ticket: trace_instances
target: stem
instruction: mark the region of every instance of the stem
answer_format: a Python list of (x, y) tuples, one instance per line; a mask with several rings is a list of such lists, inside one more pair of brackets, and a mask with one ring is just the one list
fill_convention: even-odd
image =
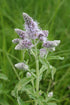
[[(37, 75), (36, 80), (36, 91), (38, 96), (39, 92), (39, 63), (37, 50), (37, 46), (35, 46), (36, 56), (35, 55), (36, 65), (36, 77)], [(37, 101), (35, 101), (35, 105), (38, 105)]]
[(39, 65), (38, 56), (36, 54), (36, 76), (37, 74), (36, 83), (36, 90), (38, 94), (39, 88)]

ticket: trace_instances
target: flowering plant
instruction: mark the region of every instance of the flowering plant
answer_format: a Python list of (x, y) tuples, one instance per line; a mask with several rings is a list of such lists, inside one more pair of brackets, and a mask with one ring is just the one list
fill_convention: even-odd
[[(25, 74), (23, 78), (19, 80), (19, 81), (16, 85), (13, 91), (12, 90), (12, 95), (17, 98), (17, 101), (19, 105), (56, 105), (56, 103), (53, 93), (53, 91), (50, 91), (49, 93), (49, 89), (48, 87), (50, 86), (46, 87), (47, 92), (41, 88), (44, 86), (41, 85), (43, 80), (44, 82), (47, 77), (47, 75), (51, 74), (52, 80), (54, 79), (54, 75), (56, 71), (55, 67), (54, 67), (49, 63), (49, 59), (58, 59), (62, 60), (63, 58), (64, 57), (54, 56), (49, 56), (49, 53), (53, 51), (55, 51), (55, 47), (59, 45), (60, 41), (60, 40), (49, 41), (48, 38), (48, 34), (49, 34), (48, 30), (43, 30), (39, 27), (37, 22), (32, 19), (28, 14), (24, 13), (23, 12), (23, 17), (25, 22), (24, 27), (25, 27), (25, 31), (19, 29), (15, 29), (16, 33), (18, 34), (20, 38), (17, 38), (11, 41), (16, 44), (17, 44), (15, 48), (15, 50), (23, 50), (23, 54), (25, 50), (25, 52), (29, 52), (30, 55), (28, 56), (32, 57), (32, 65), (30, 65), (30, 61), (31, 63), (30, 59), (28, 63), (24, 62), (26, 61), (15, 64), (15, 66), (18, 70), (19, 69), (23, 70), (24, 74)], [(25, 102), (24, 100), (23, 102), (22, 94), (24, 94), (25, 92), (28, 97)]]

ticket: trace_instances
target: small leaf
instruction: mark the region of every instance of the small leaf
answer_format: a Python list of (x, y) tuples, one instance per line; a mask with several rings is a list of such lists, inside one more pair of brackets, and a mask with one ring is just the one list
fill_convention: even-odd
[(48, 59), (55, 59), (64, 60), (64, 57), (56, 56), (49, 56)]
[(40, 74), (41, 74), (46, 70), (47, 70), (48, 67), (46, 65), (42, 65), (42, 66), (40, 70)]
[(52, 77), (52, 81), (54, 78), (54, 76), (56, 72), (56, 68), (52, 67), (52, 72), (51, 70)]
[(46, 63), (44, 58), (39, 57), (39, 59), (41, 63), (41, 64), (45, 65)]
[(50, 102), (52, 103), (48, 103), (48, 105), (58, 105), (56, 103)]
[(8, 80), (8, 78), (5, 74), (1, 73), (0, 74), (0, 79), (4, 80)]

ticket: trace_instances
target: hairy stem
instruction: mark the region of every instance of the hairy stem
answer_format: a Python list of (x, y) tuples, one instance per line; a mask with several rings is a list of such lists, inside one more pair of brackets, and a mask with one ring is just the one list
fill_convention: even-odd
[(37, 75), (36, 82), (36, 90), (38, 94), (39, 88), (39, 63), (37, 55), (36, 57), (36, 77)]
[[(39, 93), (39, 62), (37, 50), (37, 47), (35, 45), (36, 57), (35, 55), (36, 65), (36, 77), (37, 75), (36, 80), (36, 91), (38, 95)], [(35, 105), (38, 105), (37, 101), (36, 103), (35, 101)]]

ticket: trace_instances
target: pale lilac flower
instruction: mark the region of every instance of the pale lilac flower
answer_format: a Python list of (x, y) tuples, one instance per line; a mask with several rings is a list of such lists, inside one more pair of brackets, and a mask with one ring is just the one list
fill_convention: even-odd
[(58, 46), (60, 42), (60, 40), (55, 40), (53, 41), (48, 41), (44, 43), (43, 42), (43, 47), (50, 48)]
[[(31, 18), (28, 14), (24, 13), (23, 12), (23, 16), (25, 23), (24, 27), (25, 25), (25, 31), (19, 29), (15, 29), (16, 33), (19, 35), (20, 39), (17, 38), (17, 39), (12, 40), (13, 43), (17, 43), (16, 48), (15, 46), (15, 50), (17, 50), (30, 49), (34, 47), (41, 41), (43, 45), (43, 47), (44, 48), (40, 49), (40, 56), (43, 57), (47, 54), (47, 50), (51, 51), (55, 51), (55, 47), (59, 45), (60, 41), (60, 40), (49, 41), (47, 40), (48, 34), (49, 33), (48, 30), (41, 30), (38, 25), (38, 23)], [(19, 63), (15, 65), (16, 68), (23, 69), (24, 67), (24, 63)], [(34, 43), (35, 42), (37, 43)]]
[(29, 72), (27, 72), (26, 75), (26, 77), (31, 77), (31, 73)]
[(28, 65), (27, 65), (22, 62), (20, 63), (15, 64), (15, 67), (18, 69), (28, 70)]
[(42, 30), (38, 32), (37, 35), (39, 39), (40, 40), (44, 42), (44, 44), (47, 40), (48, 35), (48, 31), (44, 30)]
[(33, 45), (30, 40), (26, 39), (27, 40), (20, 40), (18, 46), (17, 44), (15, 48), (16, 50), (27, 49), (25, 48), (30, 49), (34, 46)]
[[(38, 39), (41, 41), (42, 41), (43, 45), (43, 47), (45, 47), (49, 49), (51, 51), (55, 51), (55, 47), (59, 45), (60, 41), (61, 40), (47, 41), (48, 33), (49, 33), (48, 30), (42, 30), (38, 27), (38, 23), (33, 20), (28, 14), (24, 13), (23, 12), (23, 17), (25, 21), (25, 29), (27, 30), (24, 31), (19, 29), (15, 29), (16, 33), (22, 38), (22, 40), (18, 39), (15, 39), (11, 42), (15, 43), (18, 43), (18, 45), (16, 45), (15, 49), (18, 50), (28, 48), (26, 49), (30, 49), (35, 46), (32, 44), (32, 40), (30, 39), (35, 39), (33, 40)], [(36, 43), (35, 44), (36, 46)]]
[(47, 50), (45, 48), (41, 48), (40, 51), (40, 56), (43, 57), (47, 54)]
[(38, 23), (33, 20), (28, 14), (24, 13), (23, 12), (23, 17), (25, 21), (25, 28), (28, 35), (30, 39), (36, 39), (37, 37), (37, 33), (39, 30)]
[(13, 39), (12, 42), (15, 43), (19, 43), (19, 40), (21, 39), (15, 38), (17, 39)]
[(26, 37), (26, 32), (24, 31), (19, 29), (15, 29), (15, 31), (19, 36), (20, 37), (23, 39)]
[(48, 97), (52, 97), (53, 96), (53, 92), (49, 92), (48, 95)]
[(42, 30), (44, 34), (45, 37), (48, 37), (49, 31), (47, 30)]

